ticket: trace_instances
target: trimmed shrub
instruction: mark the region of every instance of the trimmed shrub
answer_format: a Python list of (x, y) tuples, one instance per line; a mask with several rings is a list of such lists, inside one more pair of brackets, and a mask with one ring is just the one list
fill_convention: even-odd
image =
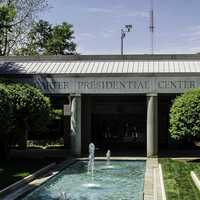
[(29, 85), (16, 84), (12, 84), (8, 86), (11, 100), (13, 105), (13, 110), (15, 121), (15, 128), (17, 129), (21, 129), (35, 131), (39, 131), (43, 129), (45, 127), (49, 120), (51, 109), (50, 101), (49, 98), (43, 95), (40, 90), (33, 87)]
[(172, 138), (176, 140), (188, 140), (199, 139), (200, 137), (200, 89), (193, 89), (179, 96), (175, 99), (173, 104), (170, 110), (170, 126), (169, 130)]
[(0, 83), (0, 134), (0, 138), (5, 134), (6, 134), (11, 130), (13, 126), (12, 122), (12, 107), (9, 95), (9, 92), (5, 85)]
[(12, 107), (9, 96), (9, 94), (8, 90), (4, 84), (0, 84), (0, 159), (7, 159), (9, 152), (9, 146), (10, 132), (13, 127), (13, 126)]
[(51, 107), (49, 98), (44, 96), (41, 91), (29, 85), (16, 84), (12, 84), (8, 85), (0, 83), (0, 157), (6, 158), (9, 153), (9, 148), (12, 143), (17, 139), (21, 139), (22, 145), (26, 148), (26, 143), (29, 132), (42, 132), (45, 128), (50, 119)]

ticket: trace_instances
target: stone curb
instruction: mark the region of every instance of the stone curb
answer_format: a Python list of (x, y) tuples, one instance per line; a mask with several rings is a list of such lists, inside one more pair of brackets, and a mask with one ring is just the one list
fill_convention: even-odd
[(0, 191), (0, 198), (9, 194), (23, 186), (32, 181), (37, 177), (41, 175), (43, 173), (56, 165), (55, 161), (54, 163), (52, 163), (39, 170), (32, 174), (12, 184)]
[(200, 181), (194, 171), (191, 171), (190, 174), (192, 179), (194, 183), (200, 192)]
[[(71, 158), (67, 160), (66, 160), (55, 166), (55, 163), (53, 163), (43, 168), (30, 176), (33, 176), (34, 174), (38, 173), (40, 174), (35, 175), (34, 178), (28, 181), (26, 181), (22, 180), (15, 183), (13, 185), (17, 184), (18, 182), (25, 181), (16, 187), (12, 189), (12, 188), (8, 190), (4, 194), (5, 200), (10, 200), (19, 199), (25, 194), (32, 190), (34, 189), (29, 187), (28, 188), (28, 183), (30, 184), (38, 180), (36, 179), (41, 176), (41, 174), (45, 173), (46, 170), (47, 172), (50, 168), (54, 167), (53, 169), (54, 173), (50, 176), (36, 184), (31, 184), (34, 185), (34, 188), (38, 187), (41, 184), (45, 182), (50, 178), (54, 177), (56, 175), (65, 168), (71, 165), (77, 161), (85, 161), (89, 159), (87, 158)], [(111, 160), (123, 160), (125, 159), (115, 158)], [(3, 191), (0, 191), (0, 200), (2, 196), (1, 192)], [(141, 158), (139, 160), (145, 160), (147, 159)], [(99, 159), (96, 160), (106, 160), (101, 158)], [(136, 158), (132, 159), (130, 160), (138, 160), (137, 158), (135, 159)], [(25, 178), (23, 179), (27, 179), (29, 176)], [(9, 189), (12, 185), (8, 187)], [(7, 188), (3, 189), (6, 190)]]
[(164, 183), (163, 172), (162, 173), (162, 168), (161, 164), (159, 164), (159, 168), (160, 178), (161, 189), (162, 197), (163, 200), (167, 200), (166, 195)]
[(147, 158), (146, 167), (144, 182), (144, 200), (163, 200), (163, 198), (161, 190), (162, 190), (161, 187), (159, 168), (158, 158)]
[[(74, 163), (78, 159), (68, 159), (70, 160), (66, 160), (60, 163), (55, 165), (55, 164), (51, 166), (42, 172), (37, 176), (36, 175), (35, 179), (30, 181), (29, 184), (27, 181), (26, 183), (21, 185), (20, 187), (13, 191), (10, 192), (12, 193), (7, 193), (5, 197), (4, 195), (4, 200), (16, 200), (21, 199), (24, 195), (28, 193), (42, 184), (59, 173), (61, 171), (67, 166), (68, 166)], [(47, 176), (48, 177), (43, 178), (42, 175), (44, 175), (48, 172), (50, 168), (54, 168), (50, 171), (52, 171), (52, 174)]]

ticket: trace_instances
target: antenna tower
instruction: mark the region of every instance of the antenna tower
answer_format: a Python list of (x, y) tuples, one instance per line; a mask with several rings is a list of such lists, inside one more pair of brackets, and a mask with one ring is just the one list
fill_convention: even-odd
[(151, 2), (150, 18), (150, 26), (149, 27), (151, 35), (151, 54), (154, 54), (154, 28), (155, 30), (154, 21), (154, 0), (150, 0)]

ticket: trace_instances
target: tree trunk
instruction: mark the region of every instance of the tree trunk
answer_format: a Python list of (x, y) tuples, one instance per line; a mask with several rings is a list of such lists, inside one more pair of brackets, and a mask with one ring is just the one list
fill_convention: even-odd
[(28, 129), (26, 129), (25, 128), (24, 133), (21, 144), (21, 148), (24, 150), (28, 149), (27, 148), (28, 132)]
[(10, 157), (10, 147), (8, 142), (8, 138), (3, 138), (5, 139), (0, 139), (1, 140), (0, 143), (0, 160), (8, 160)]

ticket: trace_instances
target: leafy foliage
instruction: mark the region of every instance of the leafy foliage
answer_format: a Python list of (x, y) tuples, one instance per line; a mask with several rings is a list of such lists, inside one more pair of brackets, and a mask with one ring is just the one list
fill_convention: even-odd
[(9, 93), (5, 85), (1, 84), (0, 85), (0, 158), (7, 159), (9, 144), (10, 132), (13, 127), (13, 126), (12, 107), (10, 103)]
[(51, 109), (50, 102), (49, 98), (45, 97), (39, 90), (29, 85), (25, 85), (17, 84), (6, 85), (1, 83), (0, 86), (0, 158), (7, 158), (9, 151), (10, 146), (13, 140), (17, 136), (18, 139), (27, 138), (29, 131), (40, 131), (44, 129), (50, 118)]
[(49, 98), (44, 96), (39, 90), (31, 86), (27, 85), (15, 84), (11, 84), (13, 85), (8, 86), (11, 100), (13, 105), (13, 110), (15, 121), (15, 127), (19, 129), (20, 128), (22, 128), (30, 130), (40, 130), (45, 127), (48, 121), (50, 114), (51, 111), (50, 102)]
[(72, 29), (72, 25), (65, 22), (64, 22), (60, 25), (53, 26), (48, 23), (48, 22), (43, 20), (39, 20), (39, 22), (33, 24), (32, 28), (28, 34), (28, 38), (25, 47), (24, 47), (19, 50), (19, 54), (22, 55), (60, 55), (73, 54), (75, 51), (76, 46), (74, 42), (71, 40), (74, 38), (73, 35), (74, 31)]
[(189, 91), (182, 95), (177, 97), (174, 102), (171, 108), (170, 113), (170, 128), (169, 130), (171, 134), (172, 138), (176, 139), (177, 140), (183, 140), (187, 139), (196, 138), (195, 139), (200, 137), (200, 89), (195, 89), (190, 91)]
[(52, 28), (52, 36), (47, 43), (47, 53), (56, 55), (59, 54), (63, 55), (68, 54), (72, 54), (75, 50), (76, 45), (71, 40), (74, 38), (73, 35), (72, 25), (65, 22), (63, 22), (62, 25), (58, 25)]
[(14, 23), (14, 19), (16, 15), (16, 11), (13, 5), (6, 6), (4, 5), (0, 5), (0, 55), (5, 55), (7, 50), (7, 46), (9, 42), (8, 35), (13, 31), (13, 27), (12, 24)]
[(0, 84), (0, 129), (1, 135), (0, 133), (0, 138), (4, 137), (9, 131), (10, 130), (11, 130), (13, 126), (12, 125), (12, 107), (10, 101), (9, 93), (7, 88), (2, 84)]
[(21, 48), (18, 52), (19, 54), (24, 55), (34, 55), (44, 53), (44, 51), (47, 47), (47, 42), (51, 36), (51, 33), (52, 29), (48, 22), (41, 20), (37, 23), (34, 23), (32, 27), (32, 28), (28, 34), (28, 38), (26, 43), (25, 45), (26, 47)]
[(63, 110), (61, 109), (52, 109), (51, 115), (51, 119), (54, 120), (58, 120), (56, 119), (60, 120), (62, 118), (63, 114)]
[(30, 29), (38, 13), (48, 6), (47, 1), (48, 0), (1, 0), (0, 3), (0, 56), (5, 56), (10, 54), (14, 54), (19, 47), (23, 46), (24, 41), (26, 40), (26, 36)]
[(0, 56), (6, 56), (11, 54), (20, 55), (58, 55), (75, 54), (76, 44), (72, 41), (74, 37), (74, 32), (72, 29), (72, 25), (65, 22), (59, 25), (53, 26), (46, 21), (42, 20), (35, 22), (35, 19), (38, 13), (48, 6), (47, 0), (1, 0), (0, 3)]

